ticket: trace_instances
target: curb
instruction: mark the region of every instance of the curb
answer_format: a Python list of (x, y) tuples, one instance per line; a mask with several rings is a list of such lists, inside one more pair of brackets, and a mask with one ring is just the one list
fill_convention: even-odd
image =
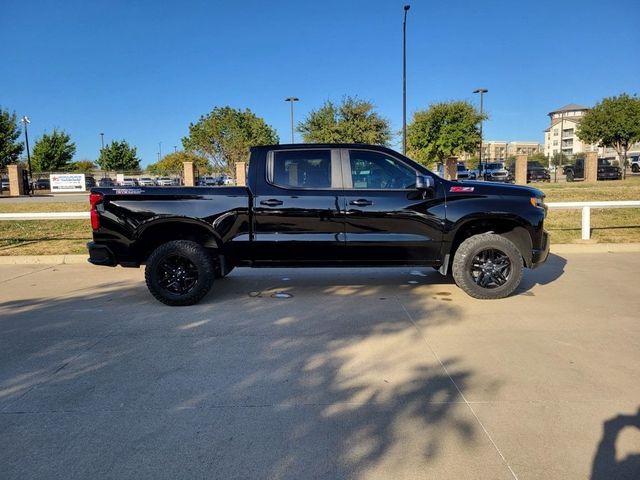
[[(623, 243), (617, 244), (605, 243), (601, 244), (595, 243), (587, 243), (583, 244), (560, 244), (552, 245), (550, 253), (555, 254), (574, 254), (613, 253), (640, 253), (640, 243)], [(55, 265), (66, 264), (88, 264), (88, 255), (84, 254), (79, 255), (36, 255), (14, 256), (0, 256), (0, 265), (28, 265), (51, 264)]]
[(32, 265), (47, 264), (51, 265), (70, 264), (83, 264), (88, 263), (88, 255), (84, 254), (80, 255), (36, 255), (14, 256), (0, 256), (0, 265)]

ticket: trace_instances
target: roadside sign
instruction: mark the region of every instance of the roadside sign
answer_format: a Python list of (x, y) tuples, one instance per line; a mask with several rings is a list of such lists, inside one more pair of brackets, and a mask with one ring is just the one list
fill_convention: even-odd
[(86, 191), (85, 180), (85, 174), (50, 174), (50, 190), (53, 192), (82, 192)]

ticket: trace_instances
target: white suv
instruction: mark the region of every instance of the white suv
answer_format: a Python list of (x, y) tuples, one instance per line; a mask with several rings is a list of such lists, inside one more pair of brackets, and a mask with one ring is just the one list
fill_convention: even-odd
[(500, 162), (493, 162), (491, 163), (487, 163), (485, 167), (482, 171), (482, 176), (486, 181), (501, 182), (508, 182), (511, 180), (509, 172), (504, 168), (504, 164)]

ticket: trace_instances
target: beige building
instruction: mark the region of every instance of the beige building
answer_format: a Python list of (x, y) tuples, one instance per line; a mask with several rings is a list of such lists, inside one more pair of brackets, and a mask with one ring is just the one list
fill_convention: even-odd
[[(482, 157), (483, 161), (494, 162), (504, 162), (509, 156), (522, 155), (520, 154), (531, 155), (540, 152), (544, 149), (541, 144), (537, 142), (517, 141), (508, 142), (504, 141), (495, 140), (493, 141), (483, 141), (483, 146)], [(461, 162), (470, 159), (472, 155), (477, 155), (477, 152), (463, 154), (460, 157)]]
[(544, 132), (545, 143), (544, 144), (544, 152), (547, 157), (551, 158), (556, 154), (561, 152), (568, 156), (572, 156), (578, 153), (597, 151), (597, 147), (593, 145), (584, 143), (577, 137), (576, 132), (579, 125), (582, 119), (590, 108), (575, 104), (569, 104), (561, 108), (548, 114), (550, 118), (550, 126)]
[[(588, 112), (589, 108), (575, 104), (569, 104), (555, 111), (549, 113), (550, 121), (550, 127), (544, 131), (545, 139), (544, 152), (546, 156), (550, 158), (561, 151), (567, 156), (571, 156), (580, 153), (597, 152), (599, 158), (607, 158), (613, 160), (619, 160), (617, 152), (614, 148), (606, 147), (599, 147), (596, 145), (584, 143), (577, 136), (576, 131), (584, 115)], [(640, 144), (635, 144), (629, 149), (628, 156), (637, 155), (640, 151)]]

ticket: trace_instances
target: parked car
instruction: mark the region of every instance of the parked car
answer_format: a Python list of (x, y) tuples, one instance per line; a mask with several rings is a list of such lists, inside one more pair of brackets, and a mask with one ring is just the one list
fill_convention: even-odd
[(637, 155), (629, 157), (629, 158), (631, 170), (633, 173), (639, 173), (640, 171), (640, 156)]
[(115, 186), (115, 182), (109, 177), (104, 177), (100, 179), (98, 183), (100, 187), (111, 187)]
[[(620, 168), (611, 164), (611, 163), (608, 159), (600, 158), (597, 161), (597, 180), (620, 180), (622, 177), (622, 172)], [(574, 165), (566, 165), (564, 168), (564, 172), (567, 182), (572, 182), (575, 180), (581, 180), (585, 178), (585, 170), (584, 159), (580, 158), (576, 160)]]
[(211, 176), (201, 176), (198, 181), (198, 185), (201, 186), (213, 186), (218, 185), (219, 179), (219, 177)]
[(136, 179), (132, 177), (125, 177), (121, 183), (120, 181), (120, 186), (129, 187), (134, 187), (138, 186), (138, 184), (137, 179)]
[(94, 177), (90, 175), (85, 175), (85, 187), (88, 189), (90, 189), (96, 186), (96, 182)]
[(88, 244), (90, 263), (107, 266), (145, 267), (145, 280), (151, 294), (159, 301), (172, 306), (196, 304), (209, 292), (216, 278), (224, 277), (235, 267), (421, 266), (437, 268), (443, 276), (450, 271), (457, 285), (470, 296), (481, 299), (505, 298), (516, 290), (521, 281), (524, 267), (533, 268), (546, 261), (549, 251), (549, 236), (543, 227), (546, 211), (543, 192), (530, 187), (483, 182), (446, 181), (403, 155), (381, 146), (358, 144), (301, 144), (252, 147), (246, 185), (223, 188), (184, 187), (169, 190), (147, 189), (134, 196), (117, 189), (93, 189), (90, 196), (93, 241)]
[(544, 182), (550, 182), (550, 174), (548, 170), (538, 162), (534, 161), (529, 161), (531, 162), (527, 162), (527, 182), (541, 181)]
[(50, 190), (51, 187), (49, 178), (43, 177), (42, 177), (33, 182), (33, 189), (36, 190)]
[[(542, 165), (536, 161), (527, 162), (527, 181), (528, 183), (537, 181), (548, 182), (550, 181), (550, 174), (549, 170)], [(507, 169), (511, 178), (511, 179), (515, 180), (516, 176), (515, 171), (515, 163)]]
[(512, 178), (508, 171), (505, 168), (503, 162), (492, 162), (484, 165), (481, 174), (482, 178), (486, 181), (501, 182), (508, 182), (512, 181)]
[(233, 185), (235, 182), (235, 180), (231, 177), (228, 175), (222, 175), (219, 179), (218, 184), (221, 185)]
[(158, 186), (173, 186), (174, 184), (173, 180), (169, 177), (159, 177), (156, 182)]
[(8, 191), (10, 187), (9, 186), (9, 181), (8, 177), (2, 177), (0, 180), (1, 190), (6, 190)]
[(138, 181), (138, 185), (141, 186), (155, 186), (156, 184), (154, 180), (152, 178), (148, 177), (141, 177)]

